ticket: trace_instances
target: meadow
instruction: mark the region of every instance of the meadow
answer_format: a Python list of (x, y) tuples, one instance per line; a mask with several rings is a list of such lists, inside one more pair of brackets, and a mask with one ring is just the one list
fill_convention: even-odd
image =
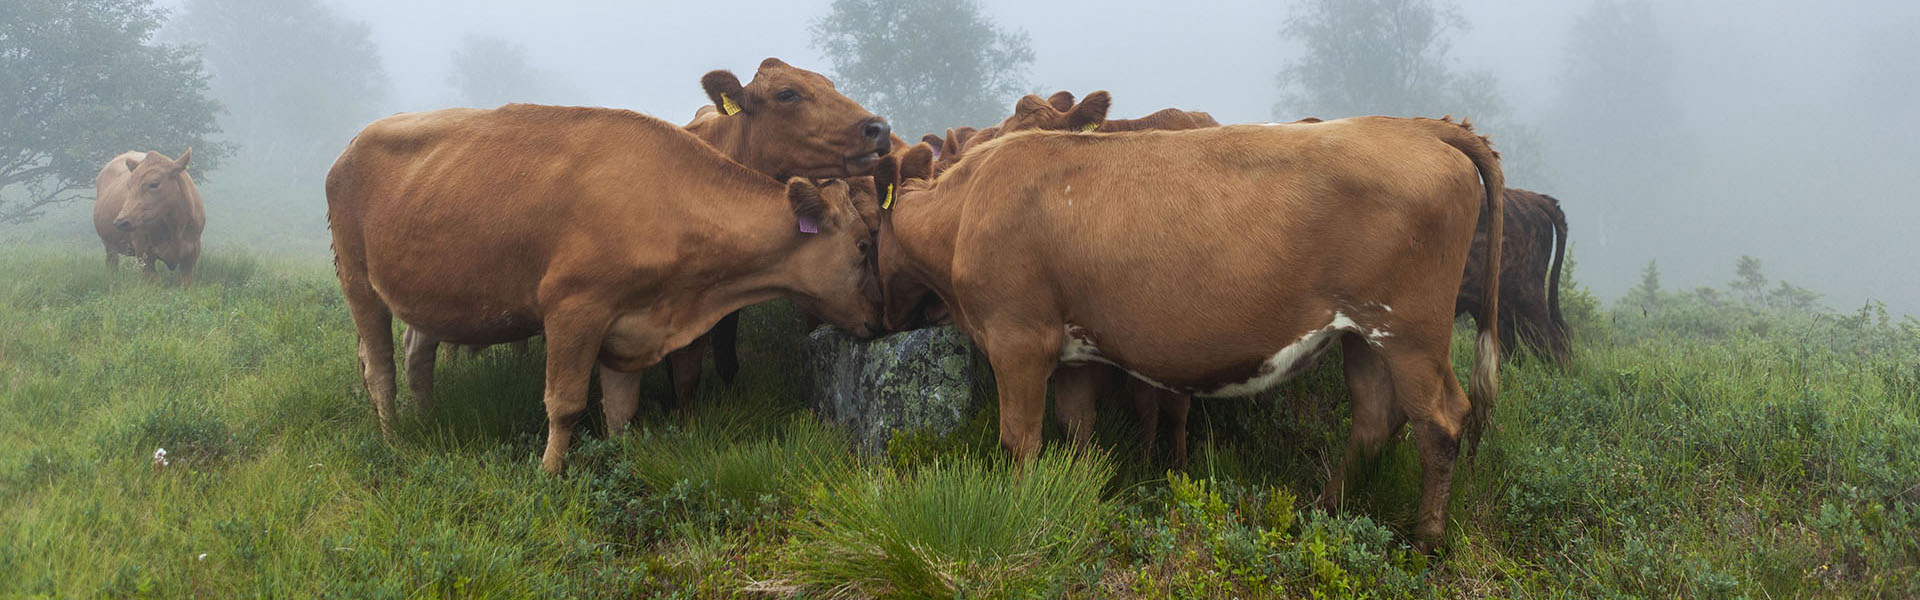
[[(130, 268), (110, 275), (92, 246), (30, 242), (0, 248), (0, 597), (665, 597), (1184, 597), (1203, 598), (1618, 597), (1920, 597), (1920, 324), (1868, 306), (1848, 313), (1718, 289), (1644, 290), (1608, 303), (1569, 287), (1577, 356), (1564, 368), (1521, 354), (1507, 359), (1493, 430), (1455, 483), (1446, 548), (1431, 557), (1408, 549), (1418, 468), (1410, 439), (1397, 440), (1359, 479), (1337, 515), (1310, 507), (1344, 446), (1348, 419), (1337, 356), (1276, 392), (1253, 399), (1198, 400), (1191, 421), (1193, 461), (1184, 472), (1169, 471), (1163, 455), (1142, 458), (1126, 409), (1102, 408), (1097, 447), (1077, 452), (1049, 429), (1047, 453), (1016, 476), (998, 449), (992, 404), (952, 435), (906, 434), (883, 456), (855, 456), (841, 433), (816, 421), (805, 407), (798, 313), (777, 303), (752, 309), (742, 327), (745, 370), (731, 386), (709, 376), (690, 417), (663, 414), (664, 373), (650, 374), (634, 431), (607, 440), (593, 408), (561, 477), (541, 474), (540, 344), (522, 355), (504, 347), (441, 362), (435, 412), (420, 415), (403, 394), (398, 440), (384, 441), (355, 369), (353, 330), (328, 262), (214, 245), (193, 288), (145, 284)], [(1458, 369), (1470, 363), (1464, 335), (1454, 349)]]

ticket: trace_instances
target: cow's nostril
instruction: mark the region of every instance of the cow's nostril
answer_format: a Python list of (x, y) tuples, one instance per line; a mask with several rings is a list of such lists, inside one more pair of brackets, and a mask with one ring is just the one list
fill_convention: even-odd
[(133, 228), (131, 222), (125, 219), (118, 219), (113, 222), (114, 226), (121, 231), (131, 231)]
[(885, 138), (890, 131), (889, 125), (883, 121), (876, 121), (868, 122), (864, 129), (864, 134), (868, 139), (877, 140)]

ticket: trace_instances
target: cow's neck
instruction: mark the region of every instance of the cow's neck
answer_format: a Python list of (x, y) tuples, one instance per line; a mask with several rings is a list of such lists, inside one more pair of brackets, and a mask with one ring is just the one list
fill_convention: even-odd
[(732, 160), (777, 180), (784, 180), (786, 174), (781, 172), (780, 165), (756, 152), (754, 145), (750, 143), (750, 129), (744, 117), (723, 115), (686, 126), (686, 129)]
[(944, 299), (952, 299), (953, 267), (961, 209), (952, 202), (942, 202), (930, 192), (922, 192), (912, 202), (903, 202), (893, 210), (892, 222), (895, 237), (909, 261), (919, 270), (924, 282)]
[[(758, 198), (738, 197), (730, 201), (704, 205), (698, 221), (714, 233), (705, 237), (705, 251), (682, 252), (688, 256), (704, 256), (694, 268), (704, 273), (697, 279), (714, 282), (696, 292), (703, 315), (698, 319), (715, 321), (736, 309), (799, 292), (803, 274), (794, 250), (805, 241), (797, 231), (797, 222), (782, 186), (772, 186), (782, 191), (777, 197)], [(700, 329), (710, 328), (712, 323), (707, 321)]]

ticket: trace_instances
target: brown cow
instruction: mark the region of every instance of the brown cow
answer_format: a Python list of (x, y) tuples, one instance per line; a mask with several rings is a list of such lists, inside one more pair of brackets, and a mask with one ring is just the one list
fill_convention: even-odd
[(134, 256), (149, 281), (157, 277), (154, 261), (164, 262), (170, 270), (180, 270), (183, 287), (191, 285), (200, 251), (200, 238), (205, 226), (205, 213), (199, 194), (187, 170), (192, 154), (190, 147), (175, 161), (158, 152), (126, 152), (108, 161), (96, 177), (96, 201), (93, 211), (93, 225), (104, 246), (108, 270), (117, 270), (120, 255)]
[[(955, 322), (986, 352), (999, 390), (1001, 443), (1018, 458), (1032, 458), (1039, 449), (1047, 379), (1059, 364), (1108, 363), (1172, 391), (1207, 396), (1247, 396), (1294, 376), (1339, 339), (1355, 412), (1347, 459), (1328, 485), (1324, 502), (1338, 503), (1347, 468), (1378, 449), (1406, 421), (1416, 428), (1424, 476), (1416, 536), (1423, 549), (1439, 541), (1459, 441), (1476, 440), (1497, 389), (1498, 338), (1492, 317), (1482, 320), (1477, 337), (1471, 403), (1455, 380), (1450, 358), (1452, 305), (1480, 213), (1491, 212), (1489, 241), (1500, 240), (1501, 167), (1487, 142), (1464, 125), (1440, 120), (1365, 117), (1317, 124), (1230, 127), (1105, 135), (1023, 131), (971, 149), (961, 164), (929, 182), (931, 150), (920, 146), (906, 157), (893, 209), (881, 213), (879, 259), (889, 327), (908, 323), (930, 290), (953, 311)], [(1486, 273), (1498, 273), (1499, 255), (1488, 254)], [(1485, 309), (1497, 315), (1497, 294)]]
[[(685, 128), (731, 159), (782, 183), (792, 176), (837, 177), (867, 174), (879, 154), (889, 153), (896, 142), (885, 122), (837, 91), (829, 80), (815, 72), (793, 67), (774, 57), (762, 61), (751, 83), (743, 86), (732, 72), (718, 69), (705, 74), (700, 82), (713, 104), (699, 109)], [(683, 409), (690, 406), (700, 377), (700, 365), (710, 341), (716, 351), (716, 369), (724, 380), (731, 381), (739, 370), (735, 343), (738, 314), (728, 314), (715, 329), (714, 336), (702, 336), (668, 358), (674, 392), (668, 406)], [(434, 352), (440, 342), (429, 337), (407, 336), (406, 351), (410, 386), (418, 398), (431, 395)]]
[(374, 122), (350, 143), (329, 173), (326, 185), (337, 272), (358, 331), (362, 375), (386, 434), (391, 436), (394, 377), (391, 319), (396, 316), (425, 337), (463, 344), (502, 343), (544, 333), (546, 340), (546, 405), (549, 427), (542, 468), (559, 472), (574, 424), (585, 408), (588, 377), (596, 361), (601, 365), (608, 429), (619, 433), (636, 410), (640, 371), (703, 334), (723, 315), (747, 305), (785, 296), (858, 335), (869, 335), (878, 316), (874, 278), (866, 261), (871, 235), (848, 202), (843, 183), (819, 187), (801, 178), (782, 184), (729, 160), (679, 127), (629, 111), (515, 104), (492, 110), (456, 109), (399, 115)]
[[(820, 74), (792, 66), (774, 57), (762, 61), (752, 81), (743, 86), (731, 71), (715, 70), (702, 77), (702, 85), (716, 110), (709, 113), (703, 108), (685, 128), (736, 162), (780, 181), (792, 176), (821, 177), (866, 176), (881, 157), (904, 145), (885, 122), (836, 90), (832, 82)], [(717, 373), (726, 381), (732, 381), (738, 372), (737, 335), (738, 313), (723, 318), (710, 335)], [(700, 375), (700, 363), (708, 340), (704, 337), (695, 346), (673, 356), (669, 365), (674, 374), (675, 394), (680, 407), (690, 401)]]
[[(995, 127), (993, 133), (973, 136), (968, 142), (946, 145), (964, 150), (966, 144), (983, 143), (995, 136), (1030, 130), (1117, 132), (1121, 131), (1180, 130), (1219, 126), (1207, 113), (1165, 109), (1139, 119), (1106, 119), (1111, 103), (1110, 94), (1103, 90), (1092, 93), (1076, 104), (1071, 92), (1061, 91), (1044, 100), (1030, 95), (1017, 102), (1014, 114)], [(1116, 386), (1125, 384), (1125, 378), (1109, 365), (1063, 366), (1054, 372), (1055, 416), (1062, 429), (1082, 445), (1090, 441), (1094, 424), (1094, 406), (1098, 399), (1110, 396)], [(1146, 385), (1136, 385), (1129, 395), (1139, 423), (1143, 458), (1150, 456), (1163, 419), (1169, 432), (1172, 466), (1184, 469), (1187, 459), (1186, 423), (1191, 403), (1191, 397)], [(938, 156), (935, 163), (936, 174), (958, 161), (961, 151)]]

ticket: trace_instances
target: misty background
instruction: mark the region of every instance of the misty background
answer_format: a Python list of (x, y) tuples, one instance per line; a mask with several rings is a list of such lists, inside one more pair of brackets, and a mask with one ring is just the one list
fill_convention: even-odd
[[(1509, 185), (1553, 195), (1566, 209), (1577, 280), (1607, 299), (1624, 294), (1654, 259), (1667, 288), (1727, 285), (1741, 255), (1759, 258), (1767, 276), (1825, 294), (1820, 302), (1845, 311), (1877, 298), (1895, 313), (1920, 314), (1920, 244), (1909, 234), (1920, 215), (1920, 111), (1913, 99), (1920, 82), (1920, 3), (1903, 0), (1726, 3), (1712, 0), (1507, 2), (1495, 0), (1233, 1), (1067, 3), (979, 0), (970, 25), (1022, 48), (987, 97), (1000, 108), (968, 108), (950, 121), (915, 112), (913, 98), (886, 97), (841, 73), (820, 30), (893, 44), (902, 65), (930, 64), (971, 50), (923, 23), (965, 2), (842, 0), (842, 8), (927, 7), (847, 34), (849, 19), (829, 20), (830, 2), (637, 3), (601, 0), (550, 3), (356, 0), (157, 0), (167, 15), (154, 40), (200, 48), (229, 154), (207, 178), (208, 242), (244, 239), (263, 250), (326, 253), (322, 177), (338, 150), (367, 122), (392, 113), (520, 101), (621, 107), (684, 124), (707, 99), (697, 81), (706, 70), (731, 69), (744, 80), (769, 55), (827, 75), (911, 141), (949, 126), (991, 126), (1021, 93), (1111, 91), (1115, 119), (1170, 107), (1207, 111), (1223, 123), (1286, 121), (1367, 113), (1471, 117), (1505, 155)], [(1398, 22), (1361, 47), (1405, 45), (1430, 62), (1398, 83), (1428, 91), (1406, 97), (1340, 98), (1315, 91), (1313, 77), (1400, 76), (1330, 68), (1327, 45), (1314, 46), (1313, 26), (1347, 23), (1321, 32), (1349, 43), (1378, 23), (1341, 21), (1343, 6), (1364, 5), (1390, 10), (1436, 9), (1434, 20)], [(25, 235), (89, 240), (90, 189), (78, 203), (51, 211)]]

